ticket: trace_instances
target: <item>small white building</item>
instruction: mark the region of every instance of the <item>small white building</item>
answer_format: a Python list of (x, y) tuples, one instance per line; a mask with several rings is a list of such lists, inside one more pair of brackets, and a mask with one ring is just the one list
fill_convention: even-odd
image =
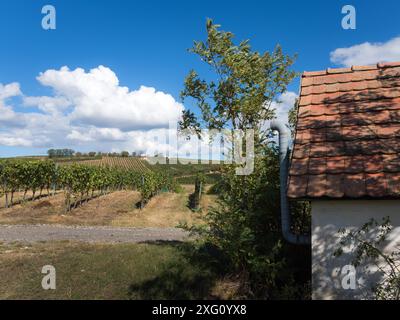
[(287, 195), (290, 200), (310, 200), (312, 207), (312, 281), (313, 299), (354, 299), (371, 298), (370, 289), (376, 282), (379, 275), (371, 266), (369, 273), (360, 267), (355, 270), (356, 288), (351, 288), (343, 285), (343, 277), (349, 273), (347, 267), (353, 258), (348, 254), (334, 258), (333, 253), (338, 246), (340, 228), (357, 229), (373, 218), (380, 222), (384, 216), (389, 216), (394, 229), (389, 240), (384, 245), (383, 250), (389, 254), (400, 243), (400, 63), (389, 63), (370, 66), (364, 66), (303, 73), (295, 138), (289, 173)]

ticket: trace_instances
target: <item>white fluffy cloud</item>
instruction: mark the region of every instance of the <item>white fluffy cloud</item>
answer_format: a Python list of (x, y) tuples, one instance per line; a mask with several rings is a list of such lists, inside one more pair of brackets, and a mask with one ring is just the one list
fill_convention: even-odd
[(35, 106), (39, 109), (45, 113), (47, 113), (51, 114), (60, 112), (64, 111), (67, 107), (71, 105), (71, 103), (64, 97), (51, 97), (45, 96), (35, 97), (31, 97), (27, 96), (29, 97), (24, 97), (23, 101), (25, 106)]
[(387, 62), (400, 61), (400, 37), (397, 37), (383, 43), (373, 43), (367, 42), (359, 44), (345, 48), (339, 48), (335, 50), (330, 53), (330, 58), (331, 62), (340, 65), (348, 67), (352, 65), (365, 65), (374, 64), (380, 62)]
[(4, 100), (11, 97), (20, 95), (21, 93), (19, 84), (14, 82), (15, 83), (12, 83), (5, 85), (0, 84), (0, 103), (4, 102)]
[[(0, 145), (10, 146), (33, 147), (47, 148), (52, 147), (81, 147), (87, 150), (112, 151), (145, 149), (153, 143), (146, 137), (155, 130), (165, 130), (169, 123), (178, 121), (184, 107), (170, 95), (149, 87), (142, 86), (136, 91), (119, 85), (119, 81), (115, 73), (107, 67), (100, 66), (87, 72), (80, 68), (73, 70), (63, 66), (60, 70), (48, 70), (40, 74), (37, 79), (42, 85), (50, 87), (54, 93), (50, 96), (26, 96), (21, 92), (19, 83), (0, 84)], [(18, 97), (22, 99), (22, 106), (33, 107), (33, 111), (27, 112), (18, 112), (9, 98)]]
[[(0, 129), (2, 126), (13, 127), (20, 127), (25, 125), (25, 115), (20, 115), (15, 112), (11, 106), (7, 105), (6, 101), (7, 99), (21, 95), (20, 87), (18, 83), (12, 83), (4, 85), (0, 83)], [(8, 139), (4, 141), (12, 141)], [(11, 143), (7, 143), (8, 146)]]
[(281, 121), (284, 123), (288, 123), (288, 116), (289, 110), (293, 108), (298, 97), (299, 96), (295, 93), (290, 91), (287, 91), (281, 95), (277, 102), (272, 102), (272, 107), (275, 108), (276, 112), (276, 116), (277, 120)]
[[(161, 153), (176, 152), (177, 133), (175, 128), (168, 128), (169, 123), (175, 123), (179, 120), (184, 107), (170, 95), (142, 85), (137, 91), (121, 86), (115, 73), (108, 68), (100, 66), (89, 71), (80, 68), (73, 70), (63, 67), (58, 70), (47, 70), (37, 77), (39, 83), (52, 89), (53, 94), (48, 96), (29, 96), (22, 94), (19, 83), (0, 84), (0, 145), (36, 148), (70, 148), (82, 151), (118, 152), (123, 150)], [(294, 104), (297, 95), (291, 91), (282, 95), (279, 100), (272, 105), (276, 110), (278, 118), (287, 122), (287, 112)], [(189, 154), (198, 150), (197, 142), (192, 140), (179, 139), (179, 154), (185, 157)], [(210, 151), (216, 158), (219, 152), (217, 148)], [(201, 142), (202, 150), (207, 150), (207, 142)], [(22, 104), (16, 108), (18, 100)]]
[(72, 71), (63, 66), (60, 70), (49, 70), (39, 75), (38, 80), (42, 85), (48, 86), (54, 89), (58, 98), (67, 103), (68, 101), (75, 107), (70, 116), (71, 122), (82, 125), (91, 125), (104, 128), (117, 128), (128, 131), (132, 130), (164, 127), (168, 126), (169, 121), (176, 121), (181, 115), (183, 107), (180, 103), (176, 102), (171, 95), (157, 91), (153, 88), (142, 86), (137, 90), (131, 92), (128, 87), (119, 86), (119, 81), (115, 73), (107, 67), (100, 66), (87, 72), (79, 67)]

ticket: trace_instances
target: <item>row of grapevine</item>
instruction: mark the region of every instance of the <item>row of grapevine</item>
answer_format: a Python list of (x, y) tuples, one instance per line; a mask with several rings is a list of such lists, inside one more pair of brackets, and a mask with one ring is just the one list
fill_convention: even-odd
[(157, 172), (149, 171), (141, 175), (141, 180), (138, 185), (137, 189), (141, 192), (141, 199), (140, 206), (141, 208), (154, 196), (163, 190), (168, 191), (173, 191), (176, 187), (174, 180), (169, 176), (163, 173)]
[(50, 192), (50, 188), (54, 189), (54, 184), (57, 179), (56, 165), (52, 161), (24, 160), (7, 160), (0, 162), (0, 188), (1, 192), (5, 197), (5, 207), (13, 206), (14, 194), (18, 191), (23, 191), (23, 200), (24, 202), (28, 191), (32, 191), (32, 199), (35, 199), (36, 194), (39, 190), (39, 196), (41, 196), (44, 189), (47, 189), (48, 195)]
[(65, 207), (67, 212), (78, 205), (88, 201), (96, 196), (104, 195), (113, 191), (125, 189), (137, 189), (141, 179), (140, 173), (135, 171), (127, 171), (106, 167), (98, 167), (78, 164), (74, 164), (70, 166), (61, 166), (58, 170), (58, 180), (64, 190), (65, 198)]
[(78, 164), (77, 163), (66, 166), (58, 166), (52, 160), (41, 161), (7, 160), (0, 162), (0, 188), (1, 192), (5, 197), (5, 206), (8, 207), (13, 205), (14, 194), (18, 191), (24, 191), (23, 201), (27, 200), (25, 196), (29, 190), (34, 194), (30, 200), (35, 200), (35, 194), (39, 190), (41, 196), (42, 190), (47, 189), (47, 195), (54, 195), (57, 190), (63, 190), (65, 197), (65, 206), (67, 212), (79, 205), (90, 200), (96, 196), (102, 195), (116, 190), (127, 189), (137, 189), (141, 194), (141, 208), (153, 196), (163, 189), (169, 190), (173, 190), (173, 180), (162, 173), (156, 173), (151, 171), (141, 172), (134, 170), (125, 170), (116, 168)]
[[(107, 157), (109, 156), (98, 159), (78, 161), (82, 164), (93, 166), (108, 167), (121, 169), (126, 170), (133, 170), (144, 173), (145, 172), (151, 171), (146, 164), (145, 160), (135, 157)], [(73, 165), (75, 162), (75, 160), (60, 162), (60, 164), (65, 165)]]

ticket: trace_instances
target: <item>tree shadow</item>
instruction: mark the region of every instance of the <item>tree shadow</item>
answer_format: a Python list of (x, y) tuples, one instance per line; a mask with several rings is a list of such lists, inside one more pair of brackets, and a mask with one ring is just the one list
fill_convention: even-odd
[(217, 279), (221, 277), (221, 271), (217, 266), (214, 254), (210, 248), (202, 247), (200, 249), (193, 244), (187, 242), (183, 243), (178, 241), (153, 241), (145, 243), (162, 246), (172, 246), (178, 249), (180, 256), (172, 260), (165, 263), (162, 267), (162, 272), (154, 278), (138, 284), (136, 283), (131, 284), (128, 289), (128, 294), (131, 299), (154, 300), (188, 300), (219, 299), (212, 292)]

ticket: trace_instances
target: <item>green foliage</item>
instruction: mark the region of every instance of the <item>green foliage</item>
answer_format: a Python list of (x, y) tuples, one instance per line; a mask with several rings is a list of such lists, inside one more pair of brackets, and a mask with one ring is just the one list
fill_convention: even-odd
[[(206, 173), (208, 174), (203, 174), (204, 178), (204, 183), (207, 184), (217, 184), (221, 179), (221, 173)], [(176, 182), (182, 184), (195, 184), (196, 180), (197, 174), (192, 175), (179, 177), (176, 178)]]
[[(280, 212), (279, 167), (277, 150), (266, 146), (263, 156), (256, 157), (255, 164), (255, 174), (247, 176), (235, 176), (235, 166), (227, 167), (222, 177), (219, 189), (219, 206), (211, 210), (205, 218), (206, 225), (199, 227), (190, 227), (190, 231), (201, 236), (201, 240), (216, 249), (226, 262), (227, 273), (239, 274), (243, 293), (247, 298), (284, 299), (301, 299), (308, 298), (308, 286), (310, 270), (309, 259), (310, 247), (299, 248), (288, 244), (282, 238), (280, 223)], [(304, 211), (303, 203), (294, 203), (291, 209), (295, 223), (293, 227), (293, 232), (304, 233), (309, 230), (310, 220), (310, 211)], [(306, 216), (298, 219), (300, 213)]]
[[(266, 52), (262, 54), (251, 49), (248, 39), (235, 45), (233, 33), (221, 31), (220, 26), (207, 19), (207, 39), (203, 42), (196, 42), (190, 51), (198, 55), (214, 72), (215, 76), (210, 80), (201, 79), (193, 69), (186, 78), (181, 96), (183, 100), (189, 98), (193, 99), (201, 112), (201, 119), (197, 119), (191, 111), (186, 111), (180, 124), (181, 129), (201, 130), (200, 126), (210, 129), (253, 129), (255, 134), (255, 161), (253, 174), (246, 176), (235, 175), (235, 165), (226, 166), (217, 188), (220, 198), (220, 205), (212, 210), (205, 218), (206, 223), (201, 227), (191, 227), (190, 230), (200, 235), (201, 241), (218, 252), (218, 258), (223, 257), (228, 272), (239, 275), (244, 296), (252, 298), (308, 298), (307, 285), (310, 281), (310, 247), (296, 248), (284, 242), (281, 233), (280, 218), (279, 168), (278, 153), (275, 147), (268, 144), (267, 138), (271, 136), (270, 131), (265, 129), (265, 122), (273, 118), (275, 114), (272, 104), (297, 74), (290, 69), (294, 58), (284, 54), (278, 45), (272, 53)], [(292, 211), (296, 222), (293, 231), (301, 233), (309, 230), (310, 216), (307, 203), (293, 205)]]
[(294, 137), (296, 124), (297, 120), (298, 106), (298, 99), (296, 99), (296, 101), (294, 105), (289, 111), (288, 116), (289, 124), (292, 135), (292, 137)]
[(271, 107), (271, 103), (277, 95), (284, 92), (288, 83), (295, 77), (296, 73), (289, 69), (293, 62), (293, 58), (284, 54), (278, 45), (272, 53), (266, 52), (262, 54), (251, 50), (248, 39), (237, 44), (233, 42), (234, 35), (230, 32), (221, 31), (219, 26), (208, 19), (206, 24), (207, 32), (207, 38), (206, 42), (196, 41), (190, 51), (198, 55), (200, 59), (209, 65), (215, 73), (215, 80), (207, 81), (199, 77), (197, 72), (192, 70), (185, 80), (185, 89), (180, 93), (183, 100), (190, 97), (195, 100), (202, 113), (201, 123), (196, 118), (190, 111), (184, 112), (181, 128), (199, 130), (199, 125), (203, 125), (210, 129), (219, 129), (227, 127), (238, 129), (252, 128), (259, 131), (264, 120), (273, 117), (274, 111)]
[(162, 191), (172, 191), (176, 188), (175, 183), (171, 177), (166, 174), (161, 172), (156, 172), (150, 171), (141, 175), (140, 180), (138, 184), (138, 190), (141, 194), (141, 198), (140, 207), (142, 208), (151, 198), (157, 194)]
[(189, 160), (178, 159), (173, 161), (178, 163), (173, 163), (172, 159), (168, 159), (167, 164), (153, 164), (148, 166), (152, 171), (161, 172), (167, 172), (167, 173), (180, 181), (184, 181), (185, 177), (191, 178), (189, 184), (193, 184), (196, 176), (199, 172), (205, 175), (213, 175), (218, 176), (221, 170), (222, 165), (218, 164), (197, 163), (197, 159), (195, 163), (185, 163)]
[[(6, 196), (6, 207), (13, 204), (13, 196), (16, 191), (20, 190), (24, 190), (24, 201), (27, 190), (32, 190), (34, 201), (36, 191), (39, 190), (47, 189), (49, 194), (51, 189), (61, 188), (64, 192), (65, 196), (65, 204), (66, 212), (80, 204), (94, 197), (94, 194), (97, 190), (99, 196), (112, 191), (124, 189), (139, 190), (142, 196), (142, 202), (145, 203), (158, 192), (164, 189), (173, 191), (176, 188), (172, 178), (164, 173), (159, 173), (150, 171), (142, 172), (134, 170), (125, 170), (118, 168), (86, 165), (78, 163), (64, 166), (58, 166), (51, 160), (44, 161), (8, 160), (0, 161), (0, 180), (1, 184), (0, 189)], [(8, 199), (8, 194), (12, 195), (9, 202)]]
[[(37, 190), (49, 189), (56, 178), (56, 171), (54, 162), (50, 161), (32, 160), (4, 160), (0, 162), (0, 172), (1, 190), (6, 196), (6, 207), (13, 205), (13, 197), (15, 192), (19, 190), (24, 190), (24, 196), (23, 200), (25, 200), (25, 196), (28, 190), (33, 190), (33, 200)], [(9, 193), (11, 197), (10, 202), (8, 202), (8, 197)]]
[(207, 194), (212, 195), (218, 195), (223, 192), (224, 184), (224, 183), (220, 178), (220, 180), (216, 182), (208, 189)]
[(345, 247), (350, 247), (353, 258), (351, 264), (355, 267), (359, 267), (366, 263), (363, 267), (368, 273), (368, 264), (375, 264), (380, 275), (380, 280), (371, 288), (370, 288), (376, 299), (381, 300), (400, 300), (400, 250), (396, 249), (390, 253), (383, 252), (384, 245), (393, 229), (389, 217), (385, 217), (380, 224), (375, 219), (371, 219), (357, 230), (353, 230), (339, 229), (341, 237), (339, 244), (334, 253), (336, 257), (343, 255)]
[(75, 151), (71, 149), (49, 149), (47, 153), (48, 153), (49, 158), (66, 157), (71, 157), (74, 155)]

